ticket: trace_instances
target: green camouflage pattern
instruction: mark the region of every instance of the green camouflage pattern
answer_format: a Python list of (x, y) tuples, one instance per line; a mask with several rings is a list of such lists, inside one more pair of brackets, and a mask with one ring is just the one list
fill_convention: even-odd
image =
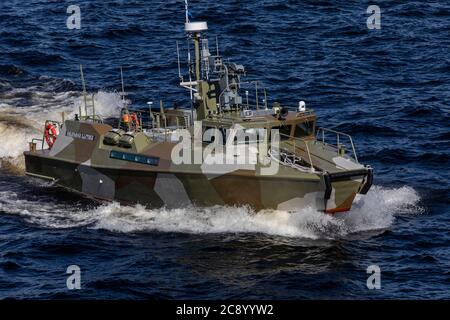
[[(130, 148), (103, 144), (103, 137), (113, 129), (111, 126), (93, 121), (66, 120), (52, 149), (31, 150), (24, 153), (26, 162), (26, 173), (31, 176), (52, 180), (60, 186), (99, 200), (117, 201), (127, 204), (141, 204), (152, 207), (165, 206), (169, 208), (192, 206), (249, 206), (256, 211), (264, 209), (293, 210), (308, 206), (331, 213), (350, 210), (353, 201), (357, 193), (370, 186), (369, 176), (370, 170), (348, 157), (340, 155), (313, 136), (304, 137), (310, 151), (314, 172), (302, 171), (280, 164), (276, 173), (272, 175), (263, 175), (260, 170), (267, 166), (258, 161), (253, 167), (239, 166), (220, 167), (215, 172), (205, 169), (204, 163), (196, 164), (175, 164), (172, 159), (172, 152), (178, 142), (156, 140), (150, 135), (138, 131), (133, 134), (134, 138)], [(210, 126), (215, 123), (235, 125), (236, 120), (246, 127), (260, 127), (259, 120), (251, 121), (240, 121), (239, 117), (230, 122), (215, 119), (213, 115), (203, 122), (203, 126)], [(111, 152), (119, 152), (134, 156), (143, 156), (158, 163), (149, 164), (114, 158)], [(290, 150), (306, 159), (306, 149), (298, 144), (294, 145), (291, 140), (280, 142), (280, 149)], [(285, 123), (314, 120), (316, 116), (309, 114), (300, 115), (290, 111)], [(265, 123), (272, 123), (275, 127), (279, 121), (268, 115)]]
[[(119, 125), (126, 133), (101, 122), (94, 111), (90, 119), (87, 114), (79, 119), (65, 121), (53, 146), (48, 149), (36, 150), (35, 145), (30, 145), (30, 151), (25, 152), (26, 174), (53, 181), (60, 186), (96, 199), (158, 207), (165, 206), (171, 208), (191, 206), (251, 206), (256, 212), (263, 209), (292, 210), (308, 206), (330, 213), (349, 211), (357, 193), (366, 194), (372, 183), (372, 168), (359, 164), (351, 137), (337, 132), (336, 144), (326, 142), (324, 138), (316, 138), (316, 117), (312, 110), (307, 110), (303, 101), (299, 102), (298, 113), (275, 102), (269, 111), (266, 87), (259, 81), (250, 81), (255, 90), (255, 105), (249, 105), (249, 91), (245, 90), (245, 102), (241, 95), (242, 87), (241, 77), (247, 76), (244, 66), (226, 61), (220, 55), (217, 47), (217, 55), (211, 54), (203, 35), (208, 28), (206, 22), (191, 22), (187, 14), (185, 28), (188, 41), (194, 42), (195, 54), (195, 69), (189, 55), (189, 81), (184, 81), (180, 71), (180, 85), (190, 91), (191, 110), (179, 109), (164, 110), (164, 103), (160, 101), (160, 113), (149, 111), (152, 127), (150, 131), (143, 132), (135, 118), (135, 128), (130, 124), (128, 106), (124, 104)], [(180, 132), (180, 126), (194, 138), (194, 145), (188, 151), (182, 150), (182, 158), (189, 158), (195, 161), (178, 161), (180, 143), (173, 137)], [(237, 153), (255, 153), (256, 162), (234, 164), (234, 157), (240, 154), (229, 153), (229, 146), (236, 146)], [(257, 138), (258, 150), (252, 145), (251, 138), (234, 142), (237, 132), (257, 132), (266, 132)], [(340, 136), (350, 138), (352, 156), (345, 151)], [(224, 164), (210, 163), (217, 156), (231, 157), (233, 161)], [(212, 143), (206, 144), (204, 133), (209, 134), (210, 129), (214, 133), (208, 138)], [(235, 133), (219, 137), (216, 133), (225, 131)], [(193, 120), (201, 120), (200, 128), (193, 124)], [(198, 161), (196, 157), (205, 153), (207, 157)], [(280, 143), (273, 142), (273, 137), (279, 137)], [(222, 142), (226, 149), (218, 148)], [(261, 145), (271, 147), (259, 149)], [(175, 128), (175, 135), (169, 132)], [(262, 96), (264, 104), (259, 104)], [(277, 170), (272, 171), (274, 163)], [(195, 138), (200, 132), (200, 139)]]

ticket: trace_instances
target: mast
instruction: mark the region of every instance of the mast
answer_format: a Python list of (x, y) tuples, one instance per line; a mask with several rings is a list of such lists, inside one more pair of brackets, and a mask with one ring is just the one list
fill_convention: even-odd
[[(202, 31), (203, 32), (209, 29), (206, 22), (191, 22), (189, 18), (190, 15), (189, 10), (188, 2), (189, 1), (185, 0), (185, 31), (187, 36), (188, 44), (188, 54), (189, 76), (189, 81), (185, 83), (182, 79), (180, 85), (190, 91), (191, 105), (192, 116), (192, 120), (194, 120), (194, 111), (195, 97), (194, 93), (198, 93), (199, 91), (200, 84), (202, 80), (201, 69), (201, 51), (200, 47), (202, 35)], [(191, 60), (190, 43), (193, 39), (194, 44), (194, 48), (195, 62), (194, 72), (195, 80), (192, 79), (191, 64)]]
[[(193, 39), (194, 43), (195, 63), (195, 73), (196, 81), (201, 81), (201, 57), (200, 44), (202, 37), (202, 32), (207, 31), (208, 29), (207, 22), (189, 22), (191, 21), (185, 23), (185, 31), (189, 40)], [(188, 58), (190, 63), (190, 50), (188, 50)]]
[(196, 80), (199, 81), (201, 80), (200, 71), (200, 35), (199, 33), (195, 33), (194, 35), (194, 39), (195, 57), (195, 70)]
[(188, 4), (188, 0), (185, 0), (185, 22), (186, 24), (189, 23), (189, 11)]
[[(86, 91), (86, 87), (83, 70), (83, 66), (84, 65), (80, 64), (80, 75), (82, 83), (83, 90), (84, 102), (85, 110), (85, 114), (86, 118), (88, 116), (87, 107), (87, 100)], [(81, 119), (81, 105), (79, 108), (80, 117)]]
[(218, 37), (216, 34), (216, 56), (219, 57), (220, 56), (219, 52), (219, 48)]
[(128, 114), (128, 109), (125, 98), (124, 82), (123, 73), (123, 69), (124, 68), (120, 67), (121, 80), (122, 96), (122, 101), (127, 114)]
[[(250, 107), (247, 99), (247, 105), (243, 104), (243, 100), (240, 94), (240, 77), (246, 75), (244, 66), (236, 63), (224, 63), (223, 59), (219, 54), (219, 50), (218, 37), (216, 37), (216, 56), (210, 54), (208, 39), (203, 35), (208, 29), (207, 22), (201, 21), (195, 22), (190, 20), (191, 16), (189, 12), (188, 2), (185, 0), (185, 29), (188, 45), (189, 82), (181, 80), (180, 85), (190, 91), (192, 118), (194, 118), (194, 110), (196, 120), (201, 120), (216, 114)], [(192, 64), (190, 50), (191, 42), (194, 42), (194, 52), (195, 56)]]
[(182, 81), (183, 80), (181, 72), (180, 56), (179, 49), (179, 45), (177, 40), (176, 42), (177, 52), (177, 56), (178, 72), (180, 81)]

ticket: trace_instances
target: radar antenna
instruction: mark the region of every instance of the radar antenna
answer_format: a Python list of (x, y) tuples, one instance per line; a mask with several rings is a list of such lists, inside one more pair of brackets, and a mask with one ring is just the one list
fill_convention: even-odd
[[(84, 103), (85, 109), (85, 116), (87, 117), (88, 114), (87, 109), (87, 102), (86, 89), (86, 85), (84, 77), (83, 69), (83, 65), (81, 63), (80, 66), (80, 76), (82, 84), (83, 90)], [(79, 108), (80, 118), (81, 116), (81, 105)]]
[(125, 98), (125, 93), (124, 86), (123, 69), (124, 68), (120, 67), (121, 80), (122, 94), (121, 92), (122, 97), (122, 101), (126, 112), (127, 114), (129, 113), (128, 110), (127, 104)]
[(219, 51), (219, 46), (218, 37), (216, 34), (216, 53), (218, 58), (220, 56)]
[(180, 81), (183, 82), (183, 78), (181, 74), (180, 56), (179, 49), (179, 44), (177, 40), (176, 42), (177, 52), (177, 56), (178, 70)]
[(185, 0), (185, 22), (188, 23), (189, 23), (189, 11), (188, 4), (188, 0)]

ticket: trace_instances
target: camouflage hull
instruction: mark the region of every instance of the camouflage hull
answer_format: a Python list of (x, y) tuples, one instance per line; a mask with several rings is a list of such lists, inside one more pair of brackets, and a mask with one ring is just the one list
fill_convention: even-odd
[(356, 195), (367, 183), (368, 169), (362, 168), (331, 174), (320, 172), (301, 172), (292, 168), (280, 166), (276, 174), (270, 175), (260, 175), (261, 167), (257, 164), (254, 169), (233, 168), (224, 172), (209, 172), (200, 164), (187, 164), (175, 165), (172, 161), (172, 151), (177, 143), (171, 142), (156, 142), (142, 134), (135, 137), (131, 148), (104, 145), (104, 137), (112, 128), (108, 125), (88, 122), (66, 121), (55, 144), (51, 149), (25, 151), (26, 175), (54, 181), (57, 185), (99, 200), (117, 201), (128, 204), (137, 203), (152, 207), (165, 207), (173, 208), (191, 206), (212, 206), (216, 205), (235, 206), (249, 206), (257, 211), (264, 209), (294, 210), (308, 206), (331, 213), (349, 210)]
[[(162, 99), (158, 113), (149, 104), (147, 128), (143, 126), (142, 110), (130, 110), (124, 97), (125, 93), (122, 77), (123, 108), (115, 128), (105, 123), (95, 111), (95, 104), (89, 105), (85, 92), (83, 116), (81, 105), (74, 119), (62, 122), (46, 121), (44, 133), (48, 150), (42, 138), (41, 150), (36, 150), (35, 138), (30, 144), (30, 151), (25, 153), (27, 175), (54, 181), (58, 185), (96, 199), (142, 204), (154, 207), (166, 206), (172, 208), (191, 206), (250, 206), (256, 211), (264, 209), (295, 210), (305, 207), (312, 207), (320, 211), (335, 213), (349, 210), (357, 193), (366, 194), (372, 183), (372, 169), (359, 163), (352, 138), (346, 134), (323, 128), (316, 129), (316, 115), (303, 101), (294, 109), (275, 101), (269, 109), (266, 89), (262, 81), (240, 82), (246, 75), (245, 67), (235, 63), (226, 63), (222, 56), (211, 54), (203, 35), (207, 28), (207, 22), (190, 22), (188, 16), (185, 25), (188, 41), (194, 42), (195, 64), (189, 65), (189, 81), (184, 81), (180, 71), (180, 86), (190, 91), (190, 107), (165, 109)], [(246, 101), (244, 105), (241, 85), (254, 88), (254, 102), (249, 100), (249, 88), (245, 87)], [(259, 105), (263, 95), (264, 105)], [(84, 75), (80, 67), (84, 87)]]
[(92, 166), (53, 159), (31, 152), (25, 153), (27, 175), (54, 181), (57, 185), (98, 200), (116, 201), (126, 204), (142, 204), (149, 207), (162, 207), (177, 208), (191, 206), (212, 206), (216, 205), (237, 206), (248, 206), (257, 211), (264, 209), (294, 210), (310, 206), (318, 210), (332, 213), (350, 210), (354, 198), (360, 189), (364, 172), (346, 178), (328, 182), (323, 176), (311, 174), (303, 179), (286, 179), (282, 177), (258, 177), (252, 176), (245, 172), (238, 172), (233, 175), (225, 175), (211, 179), (202, 174), (188, 173), (154, 172), (145, 170), (129, 170), (121, 168), (97, 168)]

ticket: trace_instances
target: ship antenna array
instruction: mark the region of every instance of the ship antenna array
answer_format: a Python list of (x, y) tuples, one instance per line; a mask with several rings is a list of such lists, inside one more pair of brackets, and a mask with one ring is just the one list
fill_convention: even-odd
[[(191, 61), (190, 44), (189, 38), (187, 41), (188, 50), (187, 51), (188, 58), (188, 65), (189, 81), (191, 87), (192, 85), (192, 78), (191, 67), (192, 69)], [(191, 100), (193, 99), (193, 95), (192, 88), (190, 88), (190, 96)]]
[[(87, 119), (89, 118), (88, 113), (87, 96), (86, 83), (85, 81), (83, 69), (83, 65), (81, 63), (80, 65), (80, 76), (82, 84), (83, 89), (83, 93), (85, 112), (85, 119)], [(95, 119), (95, 94), (92, 94), (92, 97), (90, 97), (92, 104), (92, 118)], [(79, 106), (79, 117), (81, 118), (82, 116), (82, 112), (81, 103)]]
[(218, 37), (216, 34), (216, 51), (218, 57), (219, 55), (219, 48)]
[(189, 23), (189, 11), (188, 0), (185, 0), (185, 22), (188, 23)]
[[(190, 100), (191, 110), (191, 114), (192, 122), (194, 119), (194, 115), (193, 96), (192, 85), (191, 66), (191, 60), (190, 47), (190, 43), (188, 38), (187, 42), (188, 50), (188, 66), (189, 82)], [(187, 5), (187, 0), (186, 3)]]
[(124, 68), (120, 67), (121, 80), (122, 94), (122, 101), (125, 109), (128, 114), (128, 110), (127, 105), (125, 99), (124, 81), (123, 74), (123, 69)]
[[(198, 87), (201, 81), (201, 57), (202, 55), (200, 47), (201, 41), (201, 32), (208, 30), (207, 23), (205, 22), (191, 22), (189, 18), (190, 18), (189, 6), (187, 0), (185, 0), (185, 31), (187, 35), (187, 49), (189, 73), (189, 83), (180, 82), (182, 86), (190, 91), (191, 105), (191, 114), (193, 120), (194, 116), (194, 106), (193, 108), (194, 92), (198, 92)], [(191, 52), (190, 43), (193, 39), (194, 45), (195, 58), (195, 62), (193, 65), (191, 58)], [(195, 75), (195, 81), (191, 78)]]
[[(85, 109), (85, 114), (86, 118), (88, 114), (87, 111), (87, 102), (86, 87), (85, 78), (84, 80), (83, 66), (84, 65), (80, 64), (80, 76), (82, 84), (83, 90), (84, 103)], [(81, 104), (79, 107), (80, 119), (81, 117)]]
[(183, 82), (183, 78), (181, 74), (180, 56), (179, 49), (179, 45), (178, 41), (176, 41), (177, 51), (177, 55), (178, 71), (180, 80)]

